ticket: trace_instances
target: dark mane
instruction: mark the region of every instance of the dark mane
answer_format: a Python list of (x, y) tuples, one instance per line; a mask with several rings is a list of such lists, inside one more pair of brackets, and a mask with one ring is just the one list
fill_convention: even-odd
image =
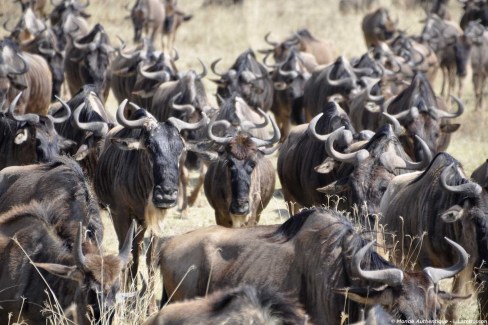
[[(434, 157), (427, 168), (418, 176), (413, 180), (409, 184), (413, 184), (419, 181), (424, 178), (427, 174), (430, 174), (435, 173), (435, 169), (439, 167), (438, 165), (442, 164), (446, 167), (453, 163), (457, 166), (458, 166), (462, 167), (460, 163), (454, 158), (452, 156), (445, 152), (440, 152)], [(465, 178), (463, 182), (461, 179), (459, 184), (454, 184), (457, 185), (462, 184), (468, 182)], [(439, 161), (444, 160), (444, 163)]]
[(301, 229), (303, 225), (308, 218), (311, 214), (317, 211), (316, 209), (305, 209), (300, 212), (296, 214), (291, 217), (286, 221), (276, 230), (272, 233), (267, 236), (270, 241), (280, 242), (286, 242), (293, 238)]

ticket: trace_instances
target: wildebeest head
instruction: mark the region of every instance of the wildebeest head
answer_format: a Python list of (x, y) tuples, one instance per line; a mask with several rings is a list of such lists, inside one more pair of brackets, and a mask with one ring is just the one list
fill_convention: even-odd
[(208, 122), (208, 118), (203, 113), (203, 118), (197, 123), (187, 123), (174, 117), (170, 117), (166, 122), (159, 122), (150, 114), (132, 103), (130, 104), (138, 110), (133, 114), (132, 120), (125, 119), (124, 112), (127, 101), (126, 99), (119, 107), (117, 111), (117, 121), (126, 129), (118, 133), (115, 138), (110, 139), (121, 149), (126, 150), (142, 149), (147, 152), (151, 166), (152, 171), (153, 189), (150, 198), (155, 207), (166, 209), (175, 206), (178, 193), (178, 180), (179, 176), (178, 167), (179, 159), (185, 147), (185, 143), (180, 133), (184, 130), (192, 130), (205, 126)]
[(70, 57), (65, 59), (80, 63), (80, 71), (81, 77), (84, 83), (89, 83), (95, 85), (96, 93), (103, 98), (103, 92), (107, 79), (106, 75), (110, 60), (110, 53), (114, 50), (109, 44), (108, 37), (103, 28), (99, 23), (87, 35), (74, 41), (73, 46), (78, 50)]
[(272, 138), (268, 140), (260, 139), (252, 136), (247, 132), (243, 131), (239, 131), (235, 134), (230, 136), (220, 137), (213, 133), (213, 127), (219, 125), (227, 129), (232, 126), (227, 120), (213, 121), (208, 128), (208, 137), (214, 142), (223, 146), (219, 153), (219, 160), (223, 161), (228, 173), (230, 173), (230, 184), (232, 195), (232, 199), (229, 207), (229, 211), (233, 220), (233, 224), (242, 224), (236, 219), (246, 216), (250, 213), (250, 203), (252, 175), (256, 166), (260, 164), (260, 160), (267, 154), (274, 152), (276, 148), (266, 148), (277, 143), (281, 137), (279, 129), (274, 121), (261, 110), (260, 113), (265, 118), (265, 122), (260, 125), (256, 125), (248, 121), (241, 125), (246, 129), (261, 127), (265, 127), (271, 121), (274, 133)]
[[(43, 269), (59, 277), (72, 280), (79, 284), (78, 291), (74, 295), (78, 301), (75, 301), (82, 310), (87, 307), (92, 309), (94, 320), (98, 320), (110, 313), (110, 320), (113, 316), (113, 306), (115, 305), (116, 295), (119, 291), (123, 271), (132, 259), (131, 254), (131, 249), (136, 223), (137, 222), (133, 221), (118, 255), (114, 255), (84, 254), (82, 250), (83, 232), (83, 228), (80, 223), (79, 231), (73, 252), (75, 265), (65, 265), (53, 263), (35, 263), (36, 267)], [(81, 324), (87, 323), (85, 319), (85, 313), (80, 312), (78, 322)]]
[(464, 12), (460, 21), (460, 26), (464, 31), (468, 24), (472, 21), (480, 21), (482, 25), (487, 26), (488, 24), (488, 6), (486, 1), (482, 0), (462, 0)]
[(20, 91), (24, 90), (26, 87), (24, 76), (28, 70), (28, 66), (24, 58), (21, 56), (20, 51), (15, 43), (9, 39), (5, 39), (0, 42), (0, 109), (6, 103), (8, 94), (10, 89), (14, 88)]
[(250, 48), (239, 56), (229, 70), (223, 74), (216, 72), (215, 68), (220, 59), (214, 61), (211, 65), (212, 71), (221, 78), (214, 81), (218, 84), (217, 94), (223, 98), (228, 98), (234, 93), (238, 93), (252, 108), (260, 107), (266, 110), (271, 106), (273, 88), (266, 67), (256, 60), (255, 54)]
[(27, 8), (26, 10), (20, 18), (15, 27), (11, 30), (8, 29), (7, 26), (8, 21), (4, 23), (4, 28), (8, 31), (10, 31), (10, 38), (20, 43), (22, 42), (29, 41), (33, 37), (46, 29), (46, 25), (40, 20), (36, 16), (31, 8)]
[(359, 79), (347, 58), (341, 56), (331, 65), (324, 70), (325, 74), (325, 83), (330, 87), (329, 94), (338, 94), (342, 95), (346, 97), (357, 94), (364, 85)]
[(275, 70), (272, 75), (273, 86), (276, 91), (287, 91), (290, 98), (295, 99), (303, 96), (304, 90), (305, 82), (310, 76), (310, 74), (305, 67), (298, 51), (292, 50), (284, 61), (275, 65)]
[(389, 103), (385, 104), (386, 110), (396, 118), (406, 128), (406, 134), (400, 137), (406, 151), (410, 156), (418, 159), (422, 159), (419, 143), (414, 138), (416, 135), (423, 139), (427, 144), (433, 154), (446, 149), (449, 140), (450, 134), (459, 128), (460, 124), (450, 124), (445, 120), (460, 116), (464, 112), (464, 107), (461, 101), (457, 98), (452, 96), (458, 107), (457, 113), (448, 113), (445, 109), (442, 99), (436, 97), (430, 84), (423, 74), (417, 73), (409, 86), (396, 97), (391, 99)]

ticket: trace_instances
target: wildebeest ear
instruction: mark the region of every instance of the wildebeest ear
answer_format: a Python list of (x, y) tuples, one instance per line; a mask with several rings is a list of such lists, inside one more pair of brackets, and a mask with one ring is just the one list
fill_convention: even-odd
[(319, 173), (324, 174), (330, 173), (333, 169), (335, 165), (335, 161), (333, 158), (329, 157), (327, 157), (322, 163), (314, 167), (315, 172)]
[(85, 159), (89, 152), (89, 149), (87, 145), (85, 144), (83, 144), (83, 145), (79, 147), (77, 151), (74, 155), (73, 158), (78, 161)]
[(441, 127), (441, 131), (445, 133), (452, 133), (459, 129), (460, 125), (461, 124), (442, 124)]
[(388, 286), (384, 286), (380, 289), (370, 289), (370, 290), (363, 288), (353, 288), (333, 289), (334, 292), (343, 295), (348, 299), (352, 300), (361, 304), (370, 305), (374, 305), (378, 304), (383, 305), (390, 305), (393, 300), (392, 290)]
[(67, 151), (76, 146), (76, 142), (73, 141), (60, 136), (58, 143), (59, 149), (62, 151)]
[(59, 264), (51, 263), (33, 263), (38, 268), (44, 269), (50, 273), (63, 278), (70, 279), (75, 281), (82, 282), (84, 277), (83, 273), (79, 270), (77, 266), (67, 266)]
[(28, 128), (27, 127), (23, 127), (25, 128), (19, 129), (16, 133), (16, 135), (14, 141), (15, 144), (19, 145), (25, 142), (29, 137), (30, 132)]
[(473, 295), (470, 294), (466, 295), (461, 295), (450, 293), (443, 291), (439, 291), (437, 294), (438, 297), (443, 300), (444, 304), (449, 305), (451, 304), (460, 302), (469, 298)]
[(208, 79), (216, 84), (217, 84), (217, 86), (225, 87), (223, 86), (225, 86), (225, 82), (221, 81), (223, 80), (218, 79), (208, 78)]
[(16, 77), (10, 78), (9, 77), (11, 85), (18, 90), (22, 91), (26, 89), (27, 87), (25, 80), (21, 75), (20, 77)]
[(317, 191), (324, 193), (328, 195), (333, 195), (341, 193), (347, 191), (349, 188), (348, 184), (340, 180), (338, 181), (332, 182), (332, 183), (326, 186), (321, 188), (317, 188)]
[(444, 222), (450, 223), (455, 222), (461, 219), (464, 211), (462, 207), (458, 205), (455, 205), (443, 212), (442, 211), (441, 218)]
[(120, 139), (112, 138), (111, 141), (114, 144), (120, 149), (123, 150), (138, 150), (143, 149), (145, 148), (139, 139)]

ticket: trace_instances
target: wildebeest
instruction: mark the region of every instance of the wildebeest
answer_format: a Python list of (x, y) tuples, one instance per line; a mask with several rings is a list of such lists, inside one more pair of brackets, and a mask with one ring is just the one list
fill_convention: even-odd
[(23, 93), (15, 109), (19, 114), (30, 113), (34, 113), (46, 116), (51, 98), (52, 86), (51, 75), (48, 64), (41, 56), (21, 51), (15, 43), (8, 39), (0, 40), (0, 106), (13, 100), (19, 92)]
[[(460, 258), (452, 267), (445, 269), (426, 268), (419, 272), (402, 271), (382, 258), (371, 248), (373, 242), (366, 244), (365, 240), (353, 230), (353, 225), (342, 215), (332, 210), (319, 209), (303, 211), (288, 220), (281, 226), (260, 226), (249, 228), (230, 229), (217, 226), (197, 230), (160, 241), (160, 265), (166, 292), (173, 294), (172, 299), (176, 301), (201, 296), (219, 289), (244, 283), (260, 286), (266, 286), (279, 291), (288, 292), (303, 305), (312, 322), (318, 324), (341, 324), (341, 311), (349, 315), (348, 321), (358, 321), (359, 305), (354, 302), (369, 305), (380, 303), (385, 309), (403, 320), (426, 319), (437, 319), (437, 313), (444, 305), (457, 297), (437, 289), (436, 284), (442, 278), (452, 277), (461, 271), (466, 265), (468, 257), (466, 251), (452, 240), (448, 242)], [(347, 296), (348, 302), (342, 295)]]
[(405, 127), (406, 132), (399, 137), (407, 153), (412, 157), (418, 159), (422, 159), (419, 143), (414, 137), (416, 135), (425, 141), (433, 154), (443, 151), (448, 147), (450, 140), (451, 134), (459, 128), (460, 124), (450, 124), (449, 119), (455, 118), (461, 115), (464, 111), (464, 106), (460, 100), (456, 97), (452, 97), (457, 106), (457, 111), (454, 113), (447, 112), (443, 99), (436, 96), (432, 88), (425, 75), (421, 73), (417, 73), (409, 86), (396, 97), (392, 98), (385, 109), (388, 113), (393, 115)]
[(0, 139), (0, 169), (9, 166), (30, 164), (40, 162), (49, 162), (59, 155), (60, 150), (72, 145), (71, 142), (59, 136), (54, 128), (54, 124), (63, 122), (68, 119), (71, 113), (68, 107), (64, 107), (65, 111), (64, 116), (55, 117), (49, 116), (40, 116), (36, 114), (15, 115), (14, 111), (16, 104), (21, 96), (20, 92), (8, 108), (0, 112), (0, 133), (2, 136)]
[(164, 4), (157, 0), (137, 0), (131, 10), (130, 16), (134, 29), (134, 42), (139, 42), (141, 39), (143, 31), (153, 44), (158, 34), (162, 39), (163, 28), (166, 15)]
[(475, 169), (471, 175), (471, 179), (473, 180), (485, 189), (488, 190), (488, 158), (484, 163)]
[(66, 75), (66, 79), (70, 93), (74, 95), (86, 84), (94, 84), (96, 94), (105, 102), (107, 98), (110, 87), (110, 74), (109, 70), (110, 62), (110, 53), (114, 50), (109, 44), (108, 37), (103, 28), (100, 24), (96, 24), (90, 32), (86, 35), (73, 41), (72, 45), (67, 47), (65, 57), (64, 66)]
[[(80, 164), (89, 178), (92, 179), (94, 174), (103, 140), (108, 132), (116, 123), (114, 118), (103, 105), (101, 100), (95, 92), (93, 85), (86, 85), (65, 104), (73, 110), (74, 110), (70, 118), (62, 123), (57, 123), (55, 127), (59, 135), (74, 142), (74, 144), (64, 152), (75, 158)], [(54, 116), (60, 115), (61, 108), (52, 108), (49, 113)]]
[[(438, 267), (449, 265), (455, 258), (453, 252), (442, 239), (446, 235), (465, 247), (470, 256), (468, 265), (459, 275), (453, 285), (453, 291), (459, 293), (465, 290), (468, 282), (476, 281), (473, 277), (473, 271), (488, 260), (487, 240), (488, 232), (488, 204), (488, 195), (478, 184), (468, 181), (460, 164), (451, 156), (446, 153), (439, 153), (424, 172), (399, 176), (392, 181), (387, 191), (382, 199), (380, 209), (383, 223), (387, 225), (386, 231), (411, 238), (411, 240), (403, 240), (394, 252), (398, 261), (411, 247), (416, 247), (415, 251), (409, 256), (405, 256), (418, 268), (432, 265)], [(481, 300), (481, 318), (486, 320), (488, 309), (487, 300)], [(448, 319), (458, 319), (453, 309), (447, 315)], [(387, 243), (392, 243), (394, 239), (387, 237)]]
[(266, 147), (276, 144), (280, 138), (280, 132), (275, 122), (266, 116), (267, 124), (271, 121), (274, 133), (271, 139), (266, 140), (253, 137), (249, 133), (241, 131), (222, 137), (213, 134), (213, 126), (220, 124), (225, 128), (232, 126), (228, 121), (224, 120), (213, 122), (208, 126), (208, 136), (213, 142), (222, 146), (217, 160), (210, 163), (205, 178), (204, 188), (208, 201), (215, 211), (216, 224), (228, 227), (239, 227), (245, 225), (255, 225), (259, 222), (260, 216), (272, 197), (275, 186), (275, 172), (270, 160), (264, 156), (275, 151)]
[(211, 80), (218, 84), (217, 93), (223, 99), (227, 98), (236, 93), (241, 97), (253, 108), (259, 107), (267, 112), (271, 107), (273, 99), (273, 85), (267, 71), (266, 67), (261, 63), (256, 60), (255, 54), (250, 48), (238, 56), (234, 63), (227, 72), (223, 73), (216, 72), (216, 65), (220, 60), (220, 58), (211, 64), (212, 71), (221, 78), (217, 80)]
[[(130, 260), (130, 252), (135, 224), (130, 228), (118, 255), (107, 255), (103, 256), (98, 253), (83, 253), (82, 249), (84, 229), (80, 226), (75, 228), (76, 240), (72, 250), (65, 245), (51, 225), (51, 220), (57, 218), (58, 211), (48, 202), (33, 201), (29, 204), (17, 206), (0, 216), (0, 246), (2, 265), (0, 269), (0, 297), (1, 301), (0, 320), (3, 324), (9, 323), (10, 316), (17, 320), (34, 324), (41, 324), (50, 321), (66, 322), (64, 311), (74, 303), (76, 310), (76, 317), (72, 320), (77, 324), (91, 324), (88, 314), (93, 321), (98, 322), (102, 319), (108, 319), (120, 286), (122, 272)], [(52, 312), (46, 312), (45, 301), (51, 301)], [(55, 314), (60, 308), (62, 315)]]
[(40, 17), (44, 18), (46, 17), (45, 8), (47, 1), (45, 0), (17, 0), (21, 6), (22, 11), (24, 12), (29, 9), (30, 9), (37, 13)]
[(484, 0), (459, 0), (463, 5), (464, 12), (461, 18), (460, 23), (460, 27), (464, 30), (468, 26), (469, 22), (474, 21), (478, 21), (484, 26), (488, 26), (488, 3)]
[[(349, 123), (332, 101), (323, 112), (312, 120), (308, 127), (308, 133), (306, 126), (297, 128), (284, 143), (279, 153), (277, 169), (283, 189), (285, 201), (290, 202), (290, 211), (296, 211), (300, 206), (304, 207), (319, 206), (328, 202), (328, 198), (316, 190), (328, 194), (339, 194), (347, 198), (346, 208), (355, 205), (365, 215), (378, 212), (381, 198), (391, 179), (402, 172), (402, 169), (415, 169), (422, 168), (429, 160), (430, 154), (423, 163), (412, 164), (409, 160), (392, 128), (388, 125), (380, 128), (370, 140), (356, 148), (354, 152), (342, 153), (343, 150), (352, 144), (354, 131)], [(348, 130), (339, 130), (344, 125)], [(424, 143), (424, 150), (427, 149)]]
[(319, 65), (326, 65), (332, 63), (337, 56), (337, 51), (334, 44), (330, 41), (326, 40), (321, 40), (314, 37), (308, 29), (302, 28), (291, 36), (280, 43), (269, 40), (270, 32), (265, 36), (265, 40), (269, 45), (273, 46), (273, 49), (261, 51), (265, 53), (272, 53), (276, 62), (282, 62), (289, 55), (289, 51), (295, 49), (301, 52), (309, 53), (315, 57), (316, 61)]
[(384, 7), (380, 7), (375, 11), (364, 16), (361, 27), (362, 29), (366, 44), (367, 48), (377, 45), (379, 41), (385, 41), (392, 38), (396, 30), (396, 23), (390, 18), (388, 9)]
[(95, 191), (101, 202), (110, 207), (115, 229), (120, 243), (130, 225), (133, 217), (143, 228), (135, 238), (133, 250), (134, 260), (132, 276), (136, 277), (137, 273), (140, 245), (147, 227), (156, 232), (161, 232), (161, 223), (168, 209), (176, 205), (178, 193), (179, 177), (178, 163), (181, 155), (186, 145), (180, 133), (185, 130), (193, 130), (207, 125), (209, 119), (205, 117), (197, 123), (186, 123), (172, 116), (166, 122), (158, 122), (153, 116), (141, 108), (132, 114), (132, 120), (127, 119), (124, 115), (126, 100), (118, 108), (116, 116), (117, 120), (121, 126), (113, 129), (107, 134), (105, 145), (101, 152), (95, 174), (94, 183)]
[(195, 299), (171, 304), (165, 307), (145, 321), (142, 325), (162, 325), (191, 324), (264, 324), (288, 325), (307, 324), (307, 317), (301, 308), (295, 303), (284, 295), (271, 289), (246, 285), (242, 285), (236, 288), (221, 290), (215, 292), (203, 299)]
[(175, 42), (176, 36), (176, 32), (183, 22), (191, 20), (193, 16), (185, 14), (180, 8), (178, 8), (177, 0), (164, 0), (165, 10), (166, 14), (163, 27), (163, 36), (167, 36), (167, 40), (166, 44), (163, 40), (163, 49), (169, 52), (173, 47)]
[(467, 65), (468, 59), (471, 63), (473, 84), (476, 100), (475, 109), (479, 110), (483, 108), (483, 93), (488, 75), (487, 68), (488, 70), (488, 57), (487, 53), (488, 47), (488, 32), (486, 32), (485, 27), (476, 21), (471, 21), (466, 27), (464, 32), (463, 41), (465, 46), (461, 49), (460, 45), (459, 51), (462, 56), (460, 64), (464, 65), (463, 69), (466, 70), (465, 66)]
[(60, 156), (51, 162), (32, 165), (7, 167), (0, 171), (0, 213), (5, 213), (16, 205), (27, 204), (34, 200), (39, 202), (44, 201), (50, 203), (50, 207), (56, 212), (50, 220), (46, 220), (56, 232), (61, 240), (65, 241), (65, 246), (71, 249), (74, 245), (76, 237), (76, 230), (80, 221), (87, 231), (84, 253), (92, 253), (98, 251), (102, 243), (103, 235), (103, 226), (98, 205), (98, 201), (94, 196), (90, 186), (85, 179), (83, 172), (76, 162), (66, 157)]

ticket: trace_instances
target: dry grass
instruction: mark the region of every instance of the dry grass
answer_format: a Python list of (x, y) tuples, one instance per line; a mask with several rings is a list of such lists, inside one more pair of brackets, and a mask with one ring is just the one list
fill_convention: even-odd
[[(338, 0), (324, 0), (320, 1), (306, 0), (246, 0), (242, 7), (228, 8), (201, 8), (202, 0), (179, 0), (179, 6), (194, 15), (193, 19), (181, 27), (177, 36), (176, 45), (181, 57), (178, 66), (181, 71), (193, 68), (200, 69), (197, 58), (201, 58), (208, 66), (216, 58), (223, 58), (219, 66), (221, 70), (229, 66), (242, 51), (250, 47), (256, 50), (268, 47), (262, 38), (267, 32), (272, 31), (271, 39), (279, 40), (301, 27), (308, 27), (316, 37), (334, 41), (339, 52), (349, 57), (362, 55), (366, 50), (360, 27), (362, 15), (353, 13), (345, 16), (338, 14)], [(474, 112), (474, 97), (470, 76), (465, 81), (465, 90), (463, 99), (466, 104), (466, 113), (458, 119), (462, 126), (454, 135), (448, 152), (462, 162), (468, 175), (488, 157), (488, 146), (483, 145), (487, 136), (488, 114), (483, 111)], [(116, 46), (116, 34), (131, 43), (133, 30), (130, 22), (123, 18), (129, 13), (123, 8), (129, 1), (109, 0), (93, 0), (87, 11), (91, 14), (90, 25), (101, 22)], [(174, 210), (166, 217), (166, 235), (180, 234), (193, 229), (215, 224), (213, 212), (202, 193), (186, 219), (181, 219), (178, 211)], [(263, 224), (282, 223), (288, 216), (280, 191), (281, 185), (277, 182), (275, 196), (265, 210), (261, 218)], [(418, 34), (423, 26), (419, 21), (426, 15), (420, 10), (409, 11), (392, 7), (391, 12), (393, 17), (399, 17), (401, 28), (411, 34)], [(0, 23), (9, 18), (14, 21), (19, 12), (18, 6), (11, 3), (11, 0), (0, 0)], [(116, 250), (117, 240), (109, 219), (104, 217), (106, 233), (104, 245), (110, 250)], [(475, 303), (471, 300), (462, 308), (464, 317), (471, 320), (475, 315)], [(461, 14), (460, 4), (456, 1), (450, 1), (451, 11), (454, 20), (458, 21)], [(215, 85), (207, 80), (205, 83), (209, 94), (215, 93)], [(116, 110), (116, 101), (110, 96), (107, 104), (110, 110)], [(439, 89), (441, 77), (439, 73), (435, 88)], [(381, 4), (391, 6), (390, 1), (380, 0)], [(276, 164), (276, 154), (272, 158)], [(0, 36), (6, 33), (0, 30)]]

